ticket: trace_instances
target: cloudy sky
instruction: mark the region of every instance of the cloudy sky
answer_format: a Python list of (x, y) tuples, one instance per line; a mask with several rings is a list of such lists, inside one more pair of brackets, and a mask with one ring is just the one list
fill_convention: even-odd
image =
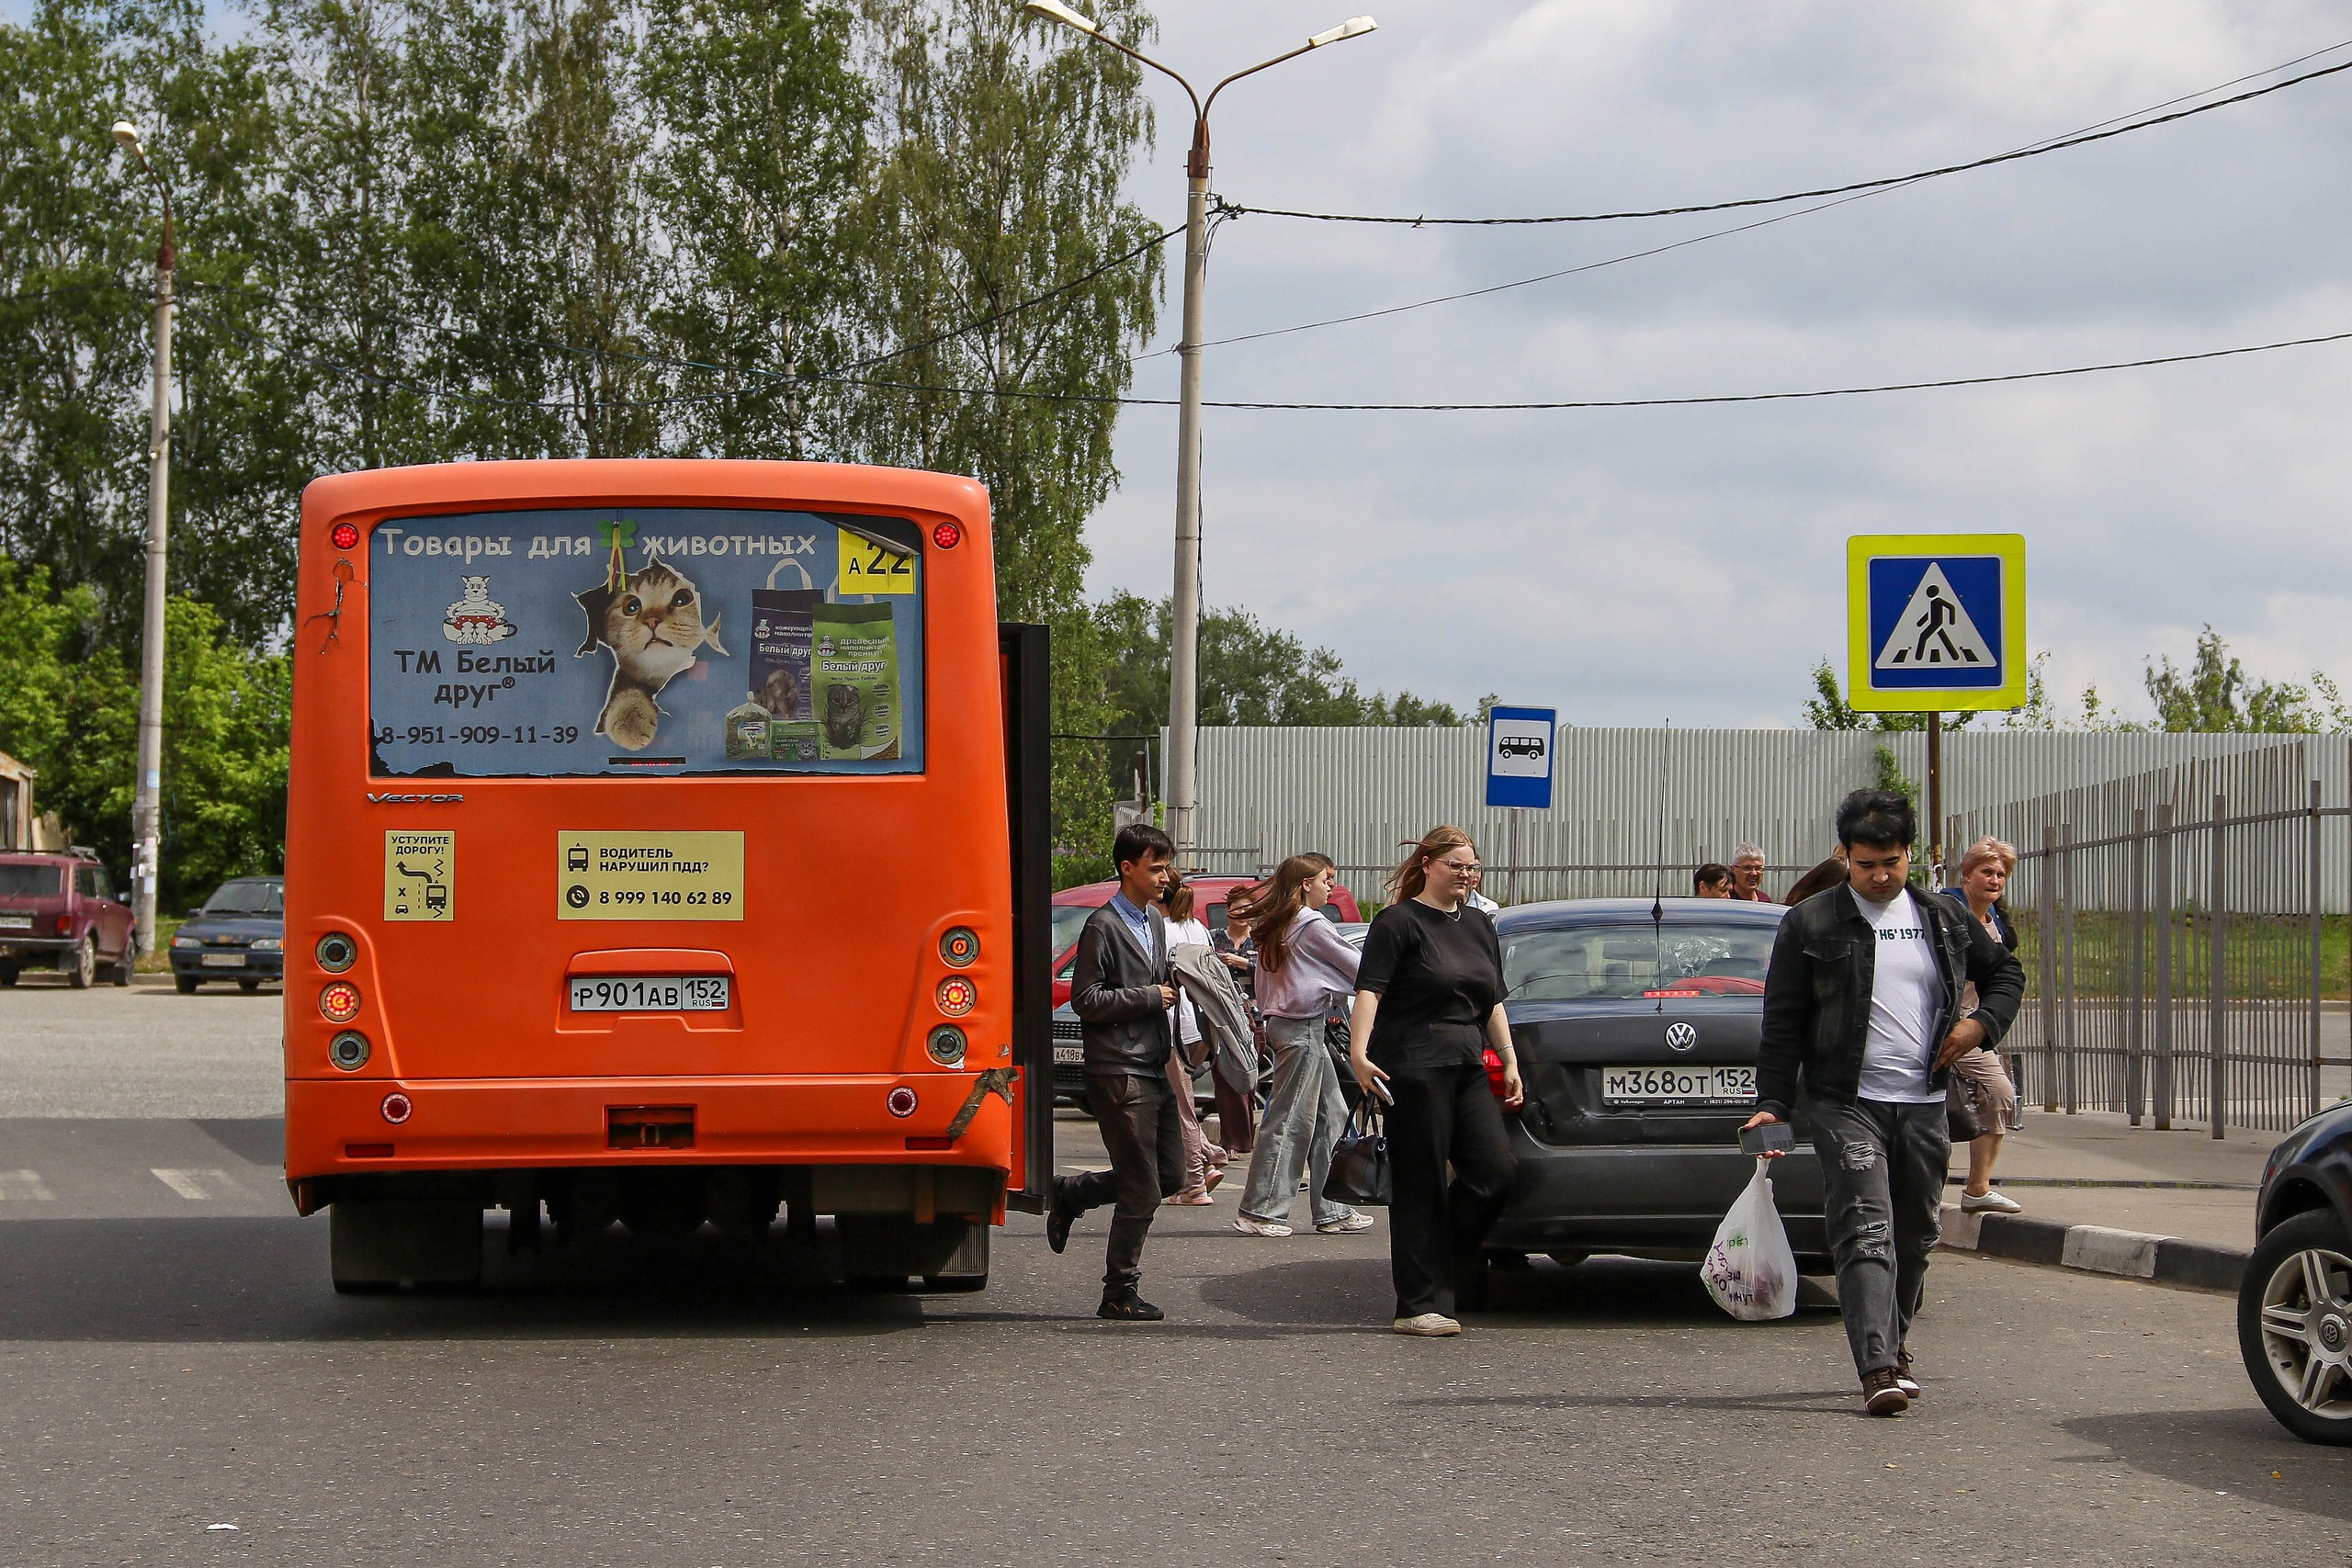
[[(1335, 649), (1365, 683), (1446, 698), (1555, 702), (1575, 724), (1796, 724), (1813, 662), (1842, 655), (1844, 538), (1860, 532), (2019, 531), (2030, 542), (2029, 638), (2069, 696), (2090, 681), (2136, 716), (2147, 656), (2184, 657), (2210, 621), (2259, 674), (2299, 679), (2313, 667), (2352, 675), (2345, 502), (2352, 343), (2223, 361), (1997, 387), (1722, 408), (1506, 413), (1208, 412), (1204, 438), (1205, 593)], [(2253, 103), (2049, 157), (1928, 182), (1646, 259), (1448, 305), (1211, 349), (1207, 396), (1288, 400), (1487, 401), (1768, 391), (2040, 369), (2351, 331), (2352, 72)], [(2064, 134), (2341, 44), (2301, 69), (2352, 61), (2352, 7), (2285, 0), (1947, 0), (1942, 4), (1376, 0), (1379, 31), (1238, 85), (1217, 107), (1215, 190), (1237, 203), (1337, 211), (1482, 215), (1611, 210), (1767, 195), (1953, 164)], [(1253, 216), (1223, 225), (1212, 253), (1211, 341), (1439, 296), (1613, 257), (1791, 209), (1535, 230), (1371, 229)], [(1136, 408), (1119, 432), (1124, 486), (1094, 521), (1092, 588), (1167, 592), (1171, 558), (1174, 411)], [(1164, 6), (1159, 58), (1210, 80), (1342, 19), (1351, 0), (1187, 0)], [(1182, 216), (1182, 96), (1159, 83), (1160, 154), (1133, 178), (1135, 199), (1170, 224)], [(1172, 396), (1176, 366), (1165, 354), (1138, 365), (1137, 395)]]

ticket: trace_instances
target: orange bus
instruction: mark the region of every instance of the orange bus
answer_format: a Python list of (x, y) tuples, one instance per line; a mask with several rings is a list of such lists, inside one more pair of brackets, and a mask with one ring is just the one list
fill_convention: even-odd
[(622, 1224), (639, 1235), (680, 1236), (707, 1223), (794, 1248), (851, 1280), (978, 1290), (1008, 1206), (1038, 1211), (1052, 1170), (1045, 630), (997, 623), (988, 497), (973, 480), (930, 473), (776, 461), (482, 462), (346, 474), (310, 484), (301, 508), (286, 895), (286, 1172), (299, 1211), (330, 1210), (334, 1283), (345, 1292), (478, 1280), (487, 1210), (506, 1210), (509, 1249), (561, 1244)]

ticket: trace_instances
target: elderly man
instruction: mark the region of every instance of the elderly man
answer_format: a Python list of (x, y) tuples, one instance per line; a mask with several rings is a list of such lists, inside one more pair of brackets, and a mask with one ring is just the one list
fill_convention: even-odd
[(1757, 845), (1744, 842), (1738, 846), (1732, 863), (1735, 884), (1732, 897), (1739, 900), (1767, 903), (1774, 901), (1759, 888), (1765, 867), (1764, 855)]

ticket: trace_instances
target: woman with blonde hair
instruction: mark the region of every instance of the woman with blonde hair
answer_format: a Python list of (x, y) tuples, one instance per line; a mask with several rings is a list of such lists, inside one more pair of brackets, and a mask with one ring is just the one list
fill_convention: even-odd
[(1324, 1196), (1332, 1150), (1348, 1118), (1335, 1067), (1322, 1040), (1331, 997), (1350, 993), (1357, 984), (1359, 955), (1320, 912), (1336, 884), (1336, 866), (1327, 856), (1304, 852), (1285, 859), (1263, 891), (1254, 891), (1248, 906), (1257, 950), (1256, 1004), (1263, 1016), (1275, 1066), (1272, 1096), (1261, 1125), (1234, 1230), (1266, 1238), (1290, 1235), (1289, 1219), (1302, 1169), (1307, 1174), (1310, 1211), (1318, 1234), (1346, 1234), (1371, 1228), (1372, 1218)]
[[(1983, 1118), (1984, 1133), (1969, 1142), (1969, 1171), (1960, 1203), (1964, 1213), (2018, 1213), (2023, 1206), (2004, 1193), (1992, 1191), (1991, 1179), (2004, 1134), (2017, 1127), (2018, 1093), (1996, 1051), (1981, 1048), (1964, 1054), (1950, 1066), (1953, 1084), (1969, 1094)], [(1957, 886), (1944, 889), (1946, 896), (1962, 904), (1996, 941), (2014, 955), (2019, 941), (2001, 897), (2018, 857), (2013, 846), (1988, 834), (1972, 844), (1960, 861)], [(1962, 1018), (1973, 1013), (1978, 1000), (1973, 982), (1962, 987)]]
[[(1480, 865), (1471, 839), (1458, 828), (1442, 825), (1413, 845), (1389, 882), (1393, 901), (1373, 920), (1360, 964), (1351, 1036), (1351, 1068), (1366, 1094), (1387, 1100), (1386, 1135), (1392, 1171), (1391, 1244), (1396, 1332), (1419, 1337), (1456, 1336), (1456, 1294), (1474, 1308), (1483, 1303), (1485, 1237), (1508, 1200), (1517, 1172), (1501, 1114), (1524, 1103), (1523, 1089), (1502, 1003), (1505, 991), (1498, 938), (1490, 918), (1464, 902)], [(1503, 1077), (1500, 1101), (1491, 1089), (1481, 1053), (1489, 1048), (1499, 1057)]]

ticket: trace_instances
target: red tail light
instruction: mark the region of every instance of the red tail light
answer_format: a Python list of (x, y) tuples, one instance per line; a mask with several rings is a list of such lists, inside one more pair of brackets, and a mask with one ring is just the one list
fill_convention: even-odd
[(71, 933), (72, 919), (71, 913), (62, 913), (56, 917), (55, 925), (56, 932), (60, 935), (66, 935)]
[(1482, 1051), (1482, 1061), (1492, 1093), (1499, 1100), (1505, 1098), (1505, 1071), (1500, 1055), (1490, 1046)]

